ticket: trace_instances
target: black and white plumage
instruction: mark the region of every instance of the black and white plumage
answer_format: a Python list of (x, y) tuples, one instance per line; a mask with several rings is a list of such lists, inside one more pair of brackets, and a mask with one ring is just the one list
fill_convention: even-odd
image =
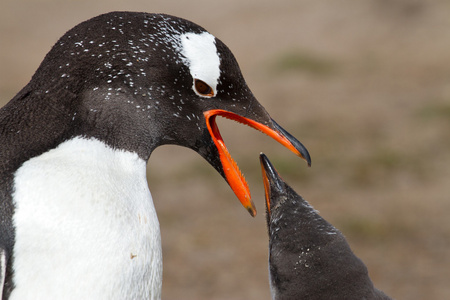
[(272, 296), (273, 300), (307, 299), (311, 300), (332, 299), (340, 300), (361, 299), (371, 300), (380, 299), (392, 299), (374, 287), (364, 263), (354, 254), (342, 233), (331, 224), (321, 217), (316, 210), (287, 184), (283, 180), (265, 155), (261, 153), (260, 158), (262, 168), (266, 199), (266, 213), (269, 236), (269, 271)]
[(265, 132), (310, 163), (309, 153), (302, 145), (272, 120), (247, 87), (233, 54), (223, 43), (199, 26), (186, 20), (166, 15), (128, 12), (113, 12), (96, 17), (78, 25), (66, 33), (51, 49), (30, 81), (0, 112), (0, 277), (3, 299), (157, 299), (161, 298), (162, 263), (159, 225), (146, 180), (146, 163), (153, 150), (160, 145), (175, 144), (191, 148), (205, 158), (227, 181), (239, 199), (252, 215), (256, 214), (246, 183), (224, 145), (215, 122), (217, 116), (227, 117)]

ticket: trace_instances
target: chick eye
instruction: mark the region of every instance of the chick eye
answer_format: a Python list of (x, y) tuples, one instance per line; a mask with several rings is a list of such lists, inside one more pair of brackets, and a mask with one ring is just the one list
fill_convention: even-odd
[(194, 85), (197, 92), (199, 94), (203, 96), (207, 96), (209, 97), (214, 96), (214, 93), (212, 88), (207, 84), (203, 81), (198, 79), (195, 79)]

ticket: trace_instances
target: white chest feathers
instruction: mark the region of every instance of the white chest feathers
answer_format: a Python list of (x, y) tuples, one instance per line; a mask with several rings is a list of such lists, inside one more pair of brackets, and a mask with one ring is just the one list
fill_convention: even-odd
[(14, 248), (13, 277), (15, 286), (10, 299), (160, 299), (162, 278), (162, 256), (159, 224), (146, 179), (146, 162), (133, 153), (110, 148), (98, 140), (76, 138), (65, 142), (54, 149), (24, 163), (16, 172), (14, 181), (15, 187), (13, 198), (16, 206), (14, 221), (16, 232), (16, 239)]

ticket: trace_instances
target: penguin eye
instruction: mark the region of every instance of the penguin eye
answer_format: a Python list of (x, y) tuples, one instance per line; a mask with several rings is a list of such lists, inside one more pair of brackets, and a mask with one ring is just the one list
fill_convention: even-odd
[(196, 92), (202, 96), (212, 97), (214, 94), (213, 89), (207, 84), (204, 81), (197, 79), (196, 78), (194, 84)]

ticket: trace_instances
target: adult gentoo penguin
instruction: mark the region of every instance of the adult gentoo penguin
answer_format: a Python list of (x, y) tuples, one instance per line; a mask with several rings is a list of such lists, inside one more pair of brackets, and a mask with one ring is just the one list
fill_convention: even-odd
[(273, 121), (248, 88), (232, 53), (221, 41), (193, 22), (167, 15), (127, 12), (113, 12), (96, 17), (78, 25), (66, 33), (51, 49), (30, 81), (0, 112), (0, 267), (3, 299), (157, 299), (161, 298), (162, 263), (159, 225), (146, 180), (146, 163), (153, 150), (160, 145), (175, 144), (193, 149), (206, 159), (227, 181), (243, 205), (252, 215), (256, 213), (247, 185), (238, 168), (226, 149), (215, 122), (217, 116), (228, 118), (255, 128), (267, 134), (310, 163), (310, 157), (304, 146)]
[(347, 300), (356, 299), (392, 299), (374, 287), (364, 263), (354, 254), (342, 233), (320, 216), (316, 210), (287, 184), (283, 180), (265, 155), (261, 153), (260, 158), (262, 169), (266, 200), (266, 214), (269, 237), (269, 270), (272, 298), (277, 300), (306, 299), (337, 299)]

